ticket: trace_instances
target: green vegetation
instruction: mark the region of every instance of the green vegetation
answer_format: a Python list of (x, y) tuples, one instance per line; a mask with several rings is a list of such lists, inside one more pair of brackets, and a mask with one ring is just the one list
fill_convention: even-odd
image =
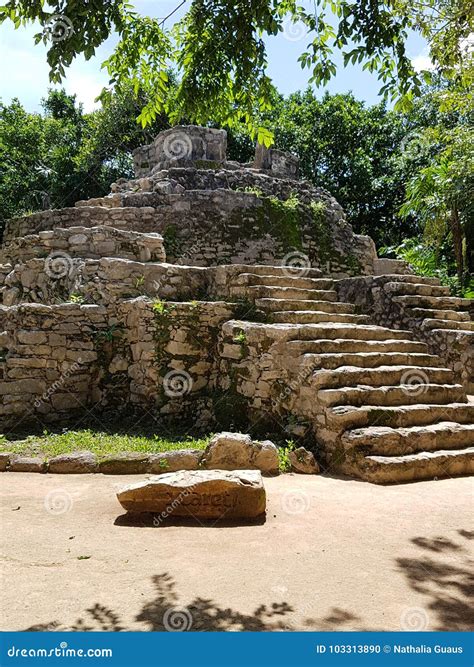
[(247, 339), (246, 335), (244, 331), (241, 331), (235, 335), (233, 339), (234, 342), (242, 345), (246, 345)]
[(294, 450), (296, 446), (293, 440), (287, 440), (286, 443), (278, 448), (279, 464), (279, 470), (282, 472), (289, 472), (291, 469), (291, 463), (289, 457), (290, 452)]
[[(315, 185), (326, 188), (342, 206), (355, 232), (370, 235), (378, 247), (397, 247), (407, 239), (418, 238), (426, 247), (442, 246), (445, 250), (437, 255), (441, 274), (456, 278), (456, 292), (467, 290), (474, 270), (474, 219), (472, 205), (474, 163), (472, 97), (466, 97), (462, 106), (452, 102), (456, 95), (449, 82), (437, 79), (407, 111), (388, 110), (384, 104), (367, 106), (351, 94), (325, 95), (320, 99), (310, 89), (286, 97), (273, 93), (273, 107), (261, 115), (274, 134), (277, 147), (300, 155), (302, 175)], [(132, 176), (131, 150), (150, 141), (155, 134), (169, 126), (170, 120), (164, 114), (143, 131), (136, 123), (137, 106), (132, 89), (107, 98), (100, 110), (85, 115), (74, 98), (61, 91), (50, 92), (43, 104), (44, 114), (27, 113), (18, 100), (0, 107), (0, 229), (5, 219), (43, 208), (71, 206), (77, 199), (102, 196), (109, 191), (110, 181)], [(256, 225), (263, 229), (263, 220), (270, 218), (284, 245), (299, 250), (301, 245), (298, 201), (294, 195), (285, 202), (266, 196), (257, 188), (248, 187), (243, 189), (262, 198), (263, 205), (256, 209)], [(254, 143), (245, 128), (229, 128), (228, 157), (246, 162), (254, 155)], [(163, 232), (166, 250), (171, 258), (180, 254), (180, 242), (176, 226), (170, 223)], [(324, 225), (322, 205), (315, 203), (312, 211), (324, 245)]]
[[(166, 112), (173, 125), (183, 119), (201, 124), (211, 121), (236, 127), (244, 125), (254, 138), (267, 145), (272, 144), (273, 134), (261, 115), (272, 107), (273, 89), (268, 73), (267, 37), (291, 31), (297, 22), (307, 32), (298, 59), (302, 67), (309, 70), (311, 84), (324, 87), (337, 73), (337, 55), (344, 65), (359, 63), (365, 69), (378, 75), (383, 97), (396, 101), (396, 109), (406, 110), (421, 91), (423, 82), (431, 81), (431, 70), (415, 71), (408, 49), (408, 40), (413, 34), (427, 42), (427, 52), (436, 72), (452, 84), (459, 98), (469, 93), (472, 77), (473, 52), (467, 45), (474, 23), (471, 0), (392, 0), (388, 2), (355, 2), (351, 0), (315, 0), (308, 9), (293, 0), (272, 0), (203, 2), (192, 0), (183, 18), (176, 24), (137, 13), (133, 5), (125, 1), (96, 0), (92, 12), (88, 3), (79, 3), (75, 0), (50, 0), (47, 5), (41, 1), (8, 0), (0, 9), (0, 23), (10, 20), (17, 29), (36, 21), (43, 27), (35, 36), (35, 43), (43, 42), (46, 46), (51, 81), (58, 84), (66, 74), (65, 70), (79, 53), (89, 60), (112, 33), (118, 33), (119, 39), (113, 53), (103, 64), (116, 91), (123, 92), (131, 87), (141, 109), (138, 119), (144, 128)], [(63, 39), (54, 39), (54, 15), (63, 18)], [(170, 65), (179, 72), (180, 77), (175, 86), (169, 71)], [(102, 93), (103, 99), (110, 95), (110, 89)]]
[(270, 221), (272, 232), (276, 234), (281, 240), (285, 248), (290, 248), (301, 249), (302, 245), (299, 207), (300, 203), (297, 196), (293, 194), (286, 200), (281, 200), (276, 197), (263, 197), (264, 206), (262, 210), (266, 220)]
[(139, 452), (156, 453), (185, 448), (201, 449), (205, 448), (211, 436), (204, 438), (195, 438), (188, 436), (169, 436), (153, 435), (148, 437), (141, 435), (135, 435), (88, 430), (66, 431), (59, 433), (51, 433), (45, 432), (40, 436), (29, 436), (23, 439), (17, 440), (10, 439), (6, 436), (0, 436), (0, 450), (27, 455), (42, 455), (47, 458), (62, 454), (83, 450), (91, 451), (100, 458), (123, 452)]

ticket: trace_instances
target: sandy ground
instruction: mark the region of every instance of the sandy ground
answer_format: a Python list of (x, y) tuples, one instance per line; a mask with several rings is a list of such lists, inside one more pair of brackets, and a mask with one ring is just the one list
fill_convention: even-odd
[(128, 526), (115, 496), (117, 488), (141, 478), (94, 475), (51, 475), (2, 473), (0, 477), (2, 507), (0, 517), (2, 592), (0, 596), (0, 630), (53, 629), (162, 630), (166, 623), (197, 630), (254, 630), (277, 629), (302, 630), (465, 630), (474, 625), (468, 602), (472, 589), (472, 567), (469, 563), (469, 548), (474, 538), (472, 522), (472, 479), (462, 478), (387, 487), (317, 476), (286, 475), (265, 481), (268, 495), (268, 512), (264, 523), (242, 526), (206, 526), (178, 524), (156, 527), (148, 522)]

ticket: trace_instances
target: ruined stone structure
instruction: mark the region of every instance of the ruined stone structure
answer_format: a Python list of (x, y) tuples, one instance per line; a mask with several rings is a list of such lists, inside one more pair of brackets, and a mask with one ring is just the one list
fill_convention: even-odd
[(40, 212), (7, 222), (0, 257), (0, 396), (0, 418), (3, 429), (64, 422), (89, 412), (132, 419), (135, 414), (159, 422), (187, 421), (204, 430), (239, 427), (267, 433), (276, 431), (304, 441), (324, 470), (384, 483), (474, 472), (474, 405), (466, 400), (474, 381), (472, 345), (474, 330), (467, 300), (455, 298), (436, 279), (416, 277), (405, 263), (377, 258), (372, 239), (354, 234), (337, 202), (327, 192), (297, 178), (298, 158), (258, 147), (254, 164), (242, 165), (226, 160), (226, 134), (220, 130), (188, 126), (166, 131), (134, 154), (136, 179), (116, 182), (109, 196), (76, 204), (74, 208)]

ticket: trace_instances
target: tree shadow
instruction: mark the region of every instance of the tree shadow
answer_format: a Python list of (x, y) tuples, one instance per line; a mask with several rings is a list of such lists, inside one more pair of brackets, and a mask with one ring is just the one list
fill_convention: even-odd
[(360, 617), (346, 610), (334, 606), (327, 615), (319, 619), (306, 619), (304, 623), (308, 630), (327, 631), (357, 631), (361, 632), (378, 630), (375, 628), (370, 628), (365, 626)]
[[(295, 610), (285, 601), (258, 606), (251, 614), (245, 614), (227, 607), (223, 607), (211, 599), (196, 597), (186, 606), (180, 605), (175, 581), (167, 572), (151, 577), (155, 590), (155, 598), (145, 604), (135, 617), (135, 621), (140, 622), (146, 625), (145, 631), (254, 631), (293, 630), (285, 620), (286, 616)], [(102, 631), (117, 632), (138, 629), (134, 627), (126, 627), (122, 619), (112, 610), (100, 604), (96, 604), (89, 608), (69, 626), (57, 620), (28, 627), (23, 631)]]
[[(417, 593), (428, 596), (429, 600), (425, 608), (431, 611), (430, 629), (440, 631), (470, 631), (474, 623), (474, 613), (471, 603), (474, 592), (474, 576), (473, 564), (464, 545), (442, 537), (427, 538), (419, 537), (410, 541), (425, 552), (422, 556), (414, 558), (400, 558), (396, 559), (399, 568), (407, 578), (412, 589)], [(458, 534), (465, 539), (472, 539), (472, 533), (462, 530), (458, 530)], [(438, 555), (436, 560), (434, 554)]]
[(180, 606), (175, 581), (168, 573), (155, 575), (152, 580), (156, 590), (156, 598), (150, 602), (145, 604), (140, 613), (136, 616), (136, 620), (143, 622), (148, 626), (148, 630), (157, 631), (169, 630), (173, 623), (178, 627), (181, 623), (187, 625), (187, 630), (196, 631), (248, 631), (283, 630), (288, 627), (283, 618), (294, 609), (286, 602), (274, 602), (268, 606), (262, 605), (256, 608), (252, 614), (244, 614), (229, 608), (220, 607), (214, 600), (197, 597), (184, 608)]

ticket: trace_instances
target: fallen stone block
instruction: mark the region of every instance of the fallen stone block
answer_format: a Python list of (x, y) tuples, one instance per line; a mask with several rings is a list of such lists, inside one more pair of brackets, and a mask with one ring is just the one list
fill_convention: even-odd
[(128, 486), (117, 494), (117, 498), (126, 511), (134, 513), (151, 512), (159, 515), (164, 519), (171, 517), (192, 517), (204, 519), (221, 519), (254, 518), (264, 514), (266, 506), (266, 496), (260, 471), (237, 470), (233, 471), (208, 471), (198, 470), (164, 474), (139, 483)]

